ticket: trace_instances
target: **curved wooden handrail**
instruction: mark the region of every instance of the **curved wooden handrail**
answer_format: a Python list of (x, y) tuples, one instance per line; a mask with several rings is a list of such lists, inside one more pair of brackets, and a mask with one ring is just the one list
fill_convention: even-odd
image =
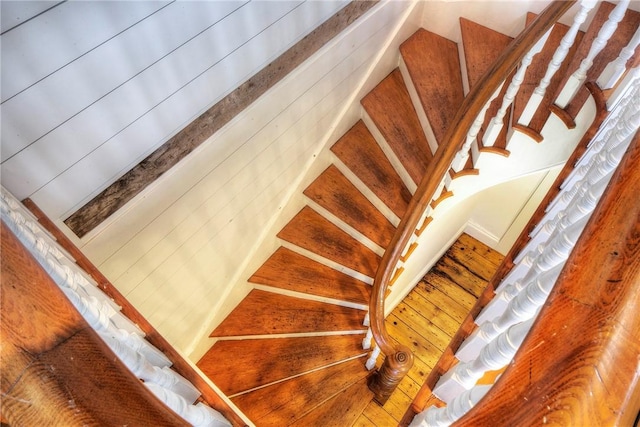
[(640, 132), (637, 132), (598, 206), (587, 224), (554, 288), (531, 330), (512, 362), (489, 392), (455, 425), (538, 425), (545, 424), (575, 426), (632, 425), (640, 409), (640, 375), (638, 371), (640, 347), (640, 200), (637, 196), (640, 192)]
[[(473, 88), (463, 102), (452, 122), (456, 124), (448, 129), (432, 160), (427, 167), (425, 174), (411, 200), (405, 215), (402, 219), (388, 247), (383, 256), (375, 278), (370, 303), (370, 323), (374, 339), (387, 358), (398, 353), (400, 357), (394, 357), (394, 363), (399, 359), (406, 364), (412, 363), (410, 355), (406, 356), (407, 349), (403, 347), (397, 349), (384, 325), (384, 300), (391, 277), (400, 257), (443, 178), (448, 171), (455, 155), (460, 149), (473, 122), (492, 95), (521, 61), (531, 48), (558, 20), (576, 1), (556, 1), (550, 4), (518, 37), (513, 40), (504, 52)], [(370, 387), (377, 394), (381, 388), (370, 383)]]

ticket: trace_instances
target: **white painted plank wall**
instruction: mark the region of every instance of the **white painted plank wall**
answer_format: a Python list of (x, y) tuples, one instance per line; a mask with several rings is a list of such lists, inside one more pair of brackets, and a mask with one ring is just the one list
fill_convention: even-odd
[[(91, 48), (83, 55), (2, 103), (2, 182), (19, 198), (30, 197), (41, 200), (43, 211), (55, 218), (66, 217), (159, 146), (164, 141), (342, 7), (345, 1), (314, 2), (231, 2), (175, 2), (168, 4), (153, 2), (157, 10), (123, 31), (132, 19), (124, 13), (86, 15), (75, 11), (77, 4), (107, 7), (137, 4), (128, 2), (69, 2), (52, 9), (2, 35), (3, 57), (18, 48), (25, 48), (24, 43), (4, 44), (13, 32), (22, 31), (21, 40), (29, 40), (30, 28), (40, 29), (37, 24), (56, 11), (68, 12), (61, 17), (54, 17), (61, 26), (47, 27), (52, 32), (74, 27), (73, 21), (92, 20), (89, 28), (115, 25), (110, 38)], [(34, 37), (32, 49), (37, 49), (39, 37)], [(12, 78), (3, 68), (3, 80)], [(125, 25), (114, 18), (127, 17)], [(57, 48), (65, 49), (66, 43)]]

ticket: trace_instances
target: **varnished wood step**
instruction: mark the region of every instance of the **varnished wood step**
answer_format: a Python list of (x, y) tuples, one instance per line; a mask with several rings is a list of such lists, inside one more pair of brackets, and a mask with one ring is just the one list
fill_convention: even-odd
[[(592, 65), (588, 71), (585, 82), (595, 82), (608, 63), (616, 59), (621, 49), (627, 45), (640, 24), (640, 12), (628, 8), (623, 18), (619, 23), (613, 36), (609, 39), (605, 48), (595, 57)], [(569, 76), (579, 68), (580, 63), (586, 56), (599, 32), (615, 5), (608, 2), (601, 2), (599, 7), (576, 52), (568, 68), (568, 73), (560, 85), (556, 97), (564, 86)], [(589, 92), (583, 85), (565, 110), (574, 120), (589, 96)]]
[(427, 165), (432, 157), (431, 151), (399, 69), (395, 69), (367, 95), (360, 102), (414, 182), (418, 184), (424, 175)]
[[(527, 70), (524, 80), (518, 93), (514, 101), (514, 108), (513, 113), (514, 119), (514, 123), (517, 123), (531, 95), (544, 76), (556, 50), (569, 27), (558, 22), (554, 26), (541, 52), (536, 55)], [(581, 30), (576, 35), (576, 41), (570, 49), (565, 59), (560, 67), (553, 76), (537, 111), (532, 118), (528, 127), (534, 131), (540, 133), (551, 113), (549, 109), (553, 102), (554, 96), (563, 77), (566, 73), (570, 62), (576, 51), (584, 34)], [(528, 13), (526, 18), (528, 27), (537, 15), (532, 13)]]
[(241, 411), (259, 427), (273, 427), (288, 426), (352, 385), (366, 377), (369, 373), (364, 366), (365, 358), (358, 358), (322, 369), (238, 396), (232, 399)]
[(326, 402), (291, 425), (299, 427), (349, 426), (353, 424), (365, 408), (373, 398), (373, 393), (369, 390), (365, 379), (362, 379)]
[(380, 259), (377, 254), (306, 205), (278, 234), (277, 237), (365, 275), (371, 277), (375, 275)]
[(304, 194), (312, 200), (380, 246), (386, 248), (395, 232), (395, 228), (383, 214), (342, 174), (336, 166), (330, 165), (311, 185), (304, 190)]
[(284, 247), (280, 247), (274, 253), (250, 278), (249, 282), (325, 297), (362, 304), (368, 304), (371, 291), (371, 286), (359, 280), (303, 256)]
[(365, 313), (361, 310), (326, 303), (302, 299), (254, 289), (240, 303), (222, 322), (212, 333), (210, 337), (223, 337), (257, 335), (339, 331), (351, 331), (363, 329), (362, 323)]
[(441, 142), (444, 136), (464, 98), (461, 70), (457, 45), (456, 43), (429, 31), (420, 29), (400, 45), (400, 51), (423, 108), (433, 131), (437, 142)]
[[(460, 18), (460, 23), (469, 87), (473, 88), (484, 74), (500, 55), (511, 41), (513, 38), (464, 18)], [(486, 114), (482, 128), (478, 135), (479, 146), (482, 147), (482, 138), (489, 122), (494, 118), (502, 103), (502, 101), (510, 80), (510, 77), (503, 87), (497, 98), (493, 101)], [(494, 145), (494, 146), (505, 149), (508, 126), (504, 126)], [(508, 111), (504, 118), (505, 123), (509, 123), (510, 117), (510, 112)]]
[(330, 148), (337, 156), (368, 188), (400, 218), (404, 215), (411, 198), (411, 194), (361, 119)]
[(219, 341), (198, 361), (197, 366), (228, 396), (288, 378), (344, 360), (364, 354), (361, 345), (362, 335), (346, 335), (342, 336), (330, 336), (308, 337)]

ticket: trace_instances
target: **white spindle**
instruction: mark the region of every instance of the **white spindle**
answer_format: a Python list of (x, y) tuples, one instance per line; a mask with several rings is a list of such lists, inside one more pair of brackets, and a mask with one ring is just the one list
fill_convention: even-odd
[(545, 74), (531, 96), (518, 121), (519, 124), (528, 125), (536, 112), (545, 95), (547, 88), (550, 84), (552, 78), (565, 60), (570, 49), (573, 45), (581, 24), (585, 22), (589, 12), (596, 5), (596, 0), (582, 0), (579, 12), (575, 15), (573, 23), (571, 27), (563, 37), (549, 64)]
[(365, 365), (368, 370), (372, 370), (376, 365), (377, 359), (381, 352), (380, 347), (376, 345), (373, 349), (370, 355), (365, 364)]
[(460, 151), (454, 157), (451, 167), (456, 172), (460, 172), (464, 167), (467, 162), (472, 145), (476, 139), (484, 121), (486, 112), (493, 101), (499, 94), (504, 84), (503, 82), (496, 90), (485, 104), (471, 126), (467, 134), (466, 139)]
[(189, 422), (191, 425), (199, 427), (220, 427), (232, 425), (226, 420), (216, 411), (207, 406), (200, 403), (196, 405), (191, 405), (181, 396), (152, 382), (144, 382), (149, 390), (175, 412)]
[(491, 385), (482, 385), (474, 387), (470, 390), (465, 391), (460, 395), (449, 405), (443, 408), (439, 408), (432, 406), (414, 417), (413, 421), (410, 423), (410, 427), (443, 427), (448, 426), (460, 418), (479, 402), (490, 389)]
[(549, 36), (551, 29), (549, 29), (545, 35), (539, 39), (530, 51), (524, 57), (520, 66), (514, 76), (506, 91), (500, 108), (493, 119), (489, 124), (487, 129), (483, 137), (483, 146), (493, 146), (504, 125), (504, 117), (508, 109), (513, 102), (518, 92), (523, 81), (528, 67), (531, 63), (534, 56), (542, 50)]
[(368, 328), (365, 337), (363, 338), (362, 345), (363, 349), (366, 350), (370, 349), (373, 337), (372, 331), (371, 328)]
[(629, 0), (621, 0), (612, 11), (609, 15), (608, 19), (601, 28), (597, 36), (594, 40), (587, 55), (582, 61), (579, 67), (570, 77), (555, 102), (561, 108), (565, 108), (575, 95), (583, 83), (596, 55), (605, 47), (608, 41), (615, 31), (619, 23), (622, 19), (629, 4)]
[(526, 285), (523, 291), (509, 302), (504, 313), (493, 320), (484, 323), (471, 334), (462, 344), (454, 356), (462, 362), (469, 362), (478, 357), (482, 349), (509, 327), (532, 318), (546, 300), (554, 285), (564, 265), (564, 262), (541, 274), (532, 282)]
[(553, 233), (557, 230), (562, 230), (594, 210), (597, 203), (607, 186), (614, 171), (609, 172), (593, 185), (587, 186), (581, 197), (575, 197), (566, 208), (550, 219), (544, 218), (531, 234), (531, 239), (527, 246), (536, 247), (542, 243)]
[[(560, 188), (570, 188), (574, 186), (587, 175), (597, 162), (604, 162), (608, 155), (616, 158), (616, 154), (606, 154), (613, 152), (630, 137), (640, 125), (640, 98), (636, 98), (635, 102), (631, 103), (632, 107), (625, 115), (621, 115), (614, 128), (609, 131), (595, 149), (591, 150), (582, 157), (572, 172), (565, 180)], [(556, 203), (567, 200), (567, 196), (563, 193), (558, 195), (550, 205), (548, 211), (552, 209)]]
[(507, 365), (512, 359), (532, 326), (533, 318), (510, 327), (482, 349), (477, 358), (465, 363), (461, 362), (442, 376), (434, 388), (433, 394), (443, 401), (449, 404), (465, 390), (470, 390), (486, 372), (499, 369)]
[(625, 71), (627, 62), (632, 56), (640, 42), (640, 27), (639, 27), (627, 45), (621, 51), (618, 57), (607, 65), (605, 69), (597, 80), (598, 86), (602, 89), (609, 89), (613, 88)]
[(497, 289), (496, 295), (484, 308), (475, 320), (478, 325), (494, 319), (505, 311), (508, 303), (523, 289), (525, 285), (533, 281), (540, 274), (551, 269), (566, 260), (569, 254), (574, 246), (586, 224), (588, 215), (560, 232), (554, 234), (550, 238), (549, 242), (541, 245), (542, 249), (538, 250), (539, 254), (535, 256), (531, 266), (520, 270), (512, 270), (505, 278)]
[(638, 86), (640, 83), (640, 66), (636, 66), (627, 72), (622, 79), (613, 90), (607, 101), (607, 107), (609, 111), (616, 109), (618, 105), (624, 103), (624, 101), (628, 99), (631, 94), (637, 91)]

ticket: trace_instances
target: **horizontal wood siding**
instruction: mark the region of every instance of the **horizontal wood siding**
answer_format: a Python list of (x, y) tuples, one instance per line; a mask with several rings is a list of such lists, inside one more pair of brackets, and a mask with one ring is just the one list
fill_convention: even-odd
[[(3, 82), (12, 82), (19, 70), (30, 69), (29, 57), (18, 56), (23, 50), (41, 58), (54, 57), (26, 84), (14, 83), (23, 90), (2, 102), (2, 182), (19, 198), (30, 196), (36, 200), (34, 192), (57, 193), (54, 183), (62, 179), (66, 198), (53, 198), (41, 207), (52, 217), (70, 213), (94, 193), (137, 163), (178, 130), (272, 60), (343, 6), (345, 1), (313, 2), (195, 2), (151, 3), (156, 10), (126, 3), (102, 6), (106, 10), (82, 13), (91, 3), (64, 3), (2, 35), (3, 55), (18, 51), (16, 61), (3, 61)], [(93, 33), (93, 27), (104, 28), (103, 34), (79, 52), (67, 53), (74, 45), (74, 40)], [(62, 32), (58, 43), (49, 46), (41, 40)], [(43, 28), (39, 23), (47, 20), (54, 13), (53, 22)], [(11, 62), (16, 70), (4, 69), (5, 62)], [(73, 28), (70, 35), (59, 28)], [(134, 15), (129, 9), (143, 9)], [(37, 46), (45, 44), (43, 53)]]
[[(60, 164), (33, 166), (28, 162), (19, 167), (29, 167), (19, 185), (3, 181), (18, 197), (30, 196), (83, 251), (148, 320), (178, 349), (188, 352), (199, 330), (219, 307), (229, 289), (237, 285), (236, 276), (265, 228), (283, 205), (290, 191), (290, 186), (297, 181), (335, 126), (345, 103), (359, 87), (409, 3), (393, 2), (373, 10), (331, 42), (203, 144), (130, 203), (82, 239), (75, 237), (62, 222), (67, 215), (162, 142), (178, 127), (185, 124), (219, 97), (224, 95), (288, 46), (341, 8), (345, 2), (308, 2), (300, 3), (260, 2), (245, 4), (230, 1), (237, 9), (213, 26), (211, 31), (230, 18), (234, 24), (229, 33), (217, 35), (232, 44), (234, 31), (243, 31), (252, 19), (262, 22), (263, 30), (253, 28), (256, 34), (242, 46), (228, 54), (199, 89), (189, 84), (172, 96), (183, 99), (173, 111), (165, 101), (95, 149), (87, 148), (88, 140), (81, 137), (66, 138), (64, 144), (78, 145), (80, 161), (71, 160), (74, 151), (66, 147)], [(29, 154), (42, 161), (44, 151), (37, 153), (38, 140), (3, 163), (3, 174), (17, 180), (13, 160)], [(110, 116), (103, 116), (99, 128), (86, 130), (93, 135), (112, 122)], [(45, 136), (58, 132), (85, 112), (81, 111)], [(177, 59), (176, 70), (189, 72), (192, 66)], [(157, 89), (164, 90), (164, 80), (156, 79), (149, 96)], [(34, 169), (56, 176), (46, 183)], [(147, 20), (175, 6), (172, 2), (149, 16)], [(256, 17), (241, 14), (244, 8), (251, 8)], [(117, 116), (128, 104), (111, 111)], [(29, 88), (6, 102), (18, 100)], [(220, 3), (204, 2), (200, 8)], [(21, 191), (23, 183), (29, 186), (26, 192)], [(271, 15), (272, 23), (261, 21)], [(258, 9), (268, 7), (270, 14)]]

